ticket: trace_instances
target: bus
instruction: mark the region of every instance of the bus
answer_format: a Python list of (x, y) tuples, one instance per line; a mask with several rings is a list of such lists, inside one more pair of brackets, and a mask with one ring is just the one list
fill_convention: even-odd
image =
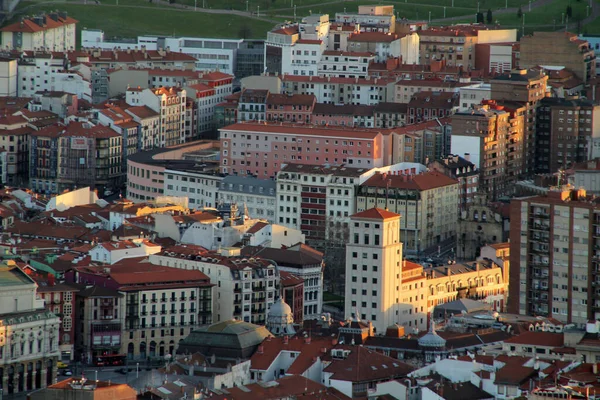
[(125, 365), (126, 361), (126, 354), (114, 354), (112, 355), (99, 355), (94, 357), (93, 365), (101, 367), (104, 366), (121, 366)]

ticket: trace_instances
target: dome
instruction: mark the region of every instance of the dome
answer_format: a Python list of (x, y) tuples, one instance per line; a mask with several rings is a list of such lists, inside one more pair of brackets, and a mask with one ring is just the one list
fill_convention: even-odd
[(428, 333), (418, 339), (418, 343), (420, 347), (434, 348), (438, 348), (445, 347), (447, 341), (441, 337), (435, 332), (434, 324), (432, 320), (430, 329)]
[(292, 309), (289, 305), (285, 303), (283, 299), (280, 297), (271, 305), (267, 314), (266, 323), (267, 329), (276, 336), (287, 335), (295, 335), (295, 330), (293, 326), (294, 321)]
[(268, 317), (275, 318), (286, 318), (290, 315), (293, 320), (293, 315), (291, 307), (287, 303), (286, 304), (280, 296), (271, 306), (268, 313)]

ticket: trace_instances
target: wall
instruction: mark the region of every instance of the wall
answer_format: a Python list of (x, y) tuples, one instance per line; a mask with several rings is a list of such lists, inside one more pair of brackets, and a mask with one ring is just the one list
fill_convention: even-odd
[(89, 187), (76, 190), (56, 196), (51, 199), (46, 206), (46, 211), (50, 211), (55, 209), (61, 211), (73, 207), (80, 205), (85, 205), (94, 203), (98, 201), (98, 197), (95, 192), (91, 191)]
[[(477, 167), (477, 169), (480, 169), (482, 164), (481, 155), (481, 149), (480, 144), (482, 139), (478, 137), (466, 136), (461, 136), (456, 133), (451, 136), (451, 154), (455, 154), (467, 159)], [(465, 154), (469, 154), (470, 156), (465, 157)]]

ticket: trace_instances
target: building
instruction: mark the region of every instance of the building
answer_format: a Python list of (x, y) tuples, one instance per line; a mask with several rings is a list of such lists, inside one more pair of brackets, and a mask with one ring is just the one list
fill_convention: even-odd
[(338, 105), (331, 103), (316, 103), (311, 116), (311, 121), (312, 125), (351, 127), (364, 127), (371, 128), (375, 127), (375, 110), (381, 103), (377, 106), (369, 105), (358, 105), (350, 104)]
[(219, 199), (218, 193), (223, 179), (223, 175), (210, 170), (204, 170), (193, 165), (187, 166), (182, 166), (164, 170), (164, 193), (166, 196), (183, 197), (188, 197), (188, 204), (191, 209), (198, 209), (206, 207), (216, 207)]
[(212, 323), (213, 297), (213, 285), (207, 275), (197, 270), (183, 271), (172, 267), (153, 265), (146, 258), (125, 259), (110, 266), (75, 267), (73, 272), (67, 273), (66, 278), (81, 284), (106, 287), (124, 293), (126, 298), (110, 303), (108, 310), (104, 312), (105, 318), (112, 321), (119, 317), (114, 309), (125, 301), (124, 316), (121, 309), (120, 319), (124, 324), (115, 323), (110, 326), (110, 334), (101, 326), (103, 333), (93, 333), (103, 337), (102, 344), (106, 341), (114, 347), (107, 355), (104, 351), (93, 353), (91, 357), (96, 357), (114, 354), (127, 354), (129, 358), (144, 360), (148, 358), (164, 360), (165, 354), (175, 354), (180, 340), (188, 336), (191, 331), (201, 326)]
[(400, 79), (395, 86), (395, 93), (390, 100), (396, 103), (401, 103), (408, 104), (412, 99), (415, 94), (422, 92), (446, 92), (457, 93), (465, 87), (468, 87), (472, 84), (465, 82), (459, 82), (450, 80), (434, 79)]
[(17, 79), (18, 69), (18, 65), (17, 58), (6, 57), (2, 57), (0, 60), (0, 87), (2, 88), (0, 91), (0, 96), (5, 97), (17, 97), (18, 91), (18, 83)]
[(363, 32), (350, 35), (347, 39), (347, 50), (351, 52), (368, 53), (375, 55), (375, 62), (385, 62), (390, 58), (396, 58), (400, 57), (405, 64), (419, 64), (419, 35), (416, 33), (409, 33), (401, 35), (395, 33), (373, 32)]
[(460, 218), (458, 222), (457, 239), (456, 256), (461, 259), (475, 259), (481, 255), (480, 250), (483, 247), (504, 240), (504, 223), (502, 215), (493, 207), (489, 203), (486, 194), (476, 194), (473, 198), (469, 206), (460, 211)]
[(376, 173), (358, 187), (356, 194), (356, 211), (360, 213), (375, 207), (387, 210), (402, 215), (399, 225), (404, 243), (404, 251), (419, 255), (425, 250), (436, 249), (445, 244), (455, 248), (458, 215), (459, 193), (459, 185), (458, 181), (436, 171), (420, 173)]
[(510, 257), (510, 283), (509, 312), (552, 317), (564, 323), (572, 323), (581, 327), (589, 320), (595, 319), (600, 302), (597, 298), (596, 290), (598, 269), (596, 247), (596, 237), (599, 231), (597, 225), (600, 219), (596, 198), (587, 195), (584, 189), (577, 190), (567, 188), (547, 192), (547, 196), (536, 196), (513, 200), (511, 204)]
[(280, 271), (281, 285), (280, 306), (275, 308), (271, 307), (267, 316), (267, 320), (273, 326), (279, 326), (279, 333), (284, 333), (295, 334), (295, 328), (291, 325), (304, 320), (304, 280), (297, 276), (284, 271)]
[(238, 121), (265, 121), (266, 117), (267, 99), (270, 91), (262, 89), (244, 89), (241, 94), (238, 100)]
[(360, 32), (378, 32), (391, 33), (395, 32), (396, 26), (396, 17), (394, 13), (394, 7), (387, 5), (378, 5), (374, 6), (368, 5), (358, 5), (358, 13), (345, 12), (336, 13), (335, 18), (335, 22), (339, 24), (351, 24), (360, 27)]
[(220, 129), (221, 155), (221, 172), (226, 174), (251, 175), (262, 178), (274, 177), (284, 164), (300, 162), (310, 165), (320, 165), (327, 163), (334, 165), (346, 164), (353, 167), (368, 169), (383, 166), (382, 136), (380, 132), (363, 128), (318, 127), (301, 125), (270, 123), (238, 123)]
[(65, 118), (69, 116), (77, 114), (79, 110), (79, 102), (76, 94), (69, 93), (62, 91), (53, 91), (49, 92), (36, 92), (34, 99), (31, 105), (31, 111), (37, 112), (38, 111), (47, 111), (55, 114), (60, 118)]
[[(531, 68), (540, 65), (563, 66), (573, 71), (576, 76), (586, 82), (591, 78), (596, 77), (596, 58), (595, 53), (587, 40), (580, 39), (576, 34), (568, 32), (535, 32), (531, 35), (527, 35), (521, 38), (520, 43), (520, 68)], [(552, 43), (551, 48), (546, 48), (543, 43)]]
[(71, 122), (66, 125), (54, 124), (31, 133), (29, 141), (29, 173), (30, 187), (39, 192), (55, 194), (81, 186), (88, 186), (102, 191), (119, 187), (124, 178), (122, 168), (122, 137), (110, 128), (85, 122)]
[(139, 125), (138, 142), (139, 150), (142, 151), (151, 150), (161, 146), (160, 133), (161, 133), (160, 120), (160, 114), (156, 112), (147, 106), (139, 106), (129, 107), (125, 109), (125, 112), (131, 116), (133, 121)]
[(264, 219), (272, 223), (276, 221), (276, 204), (277, 200), (276, 193), (276, 183), (272, 180), (254, 178), (231, 175), (223, 177), (219, 183), (217, 195), (217, 204), (236, 204), (240, 210), (243, 210), (245, 218), (253, 218)]
[(3, 350), (0, 360), (0, 367), (2, 371), (2, 382), (3, 394), (10, 395), (43, 388), (55, 383), (57, 375), (57, 363), (60, 357), (59, 340), (60, 318), (51, 312), (45, 310), (44, 301), (36, 294), (37, 284), (11, 260), (4, 262), (0, 269), (1, 282), (0, 289), (0, 313), (5, 330), (2, 335)]
[(280, 283), (279, 273), (272, 261), (257, 257), (246, 258), (240, 256), (240, 249), (231, 247), (223, 248), (218, 252), (207, 250), (199, 246), (191, 245), (177, 245), (164, 249), (161, 253), (150, 255), (150, 261), (155, 264), (173, 267), (183, 270), (192, 270), (203, 271), (215, 286), (213, 300), (214, 322), (219, 323), (233, 318), (250, 323), (264, 324), (266, 320), (266, 313), (268, 309), (278, 296)]
[(536, 155), (537, 155), (536, 165), (538, 173), (554, 173), (563, 169), (568, 169), (579, 163), (595, 157), (595, 153), (598, 153), (599, 140), (594, 137), (600, 128), (600, 107), (588, 100), (578, 99), (569, 100), (554, 98), (544, 98), (540, 103), (537, 115)]
[(581, 187), (585, 188), (587, 193), (596, 195), (600, 194), (600, 163), (598, 159), (594, 159), (581, 163), (577, 164), (572, 168), (573, 172), (572, 176), (569, 178), (569, 182), (576, 188)]
[(68, 16), (67, 12), (60, 12), (56, 11), (31, 17), (21, 18), (21, 20), (0, 29), (1, 35), (1, 41), (6, 48), (13, 50), (34, 51), (42, 48), (49, 51), (61, 52), (74, 50), (76, 46), (76, 25), (78, 21)]
[[(322, 253), (304, 244), (300, 243), (286, 248), (279, 248), (255, 246), (244, 246), (240, 253), (245, 256), (259, 256), (276, 262), (281, 274), (281, 283), (285, 301), (293, 307), (295, 320), (298, 323), (304, 319), (318, 319), (322, 311), (324, 285), (323, 276), (324, 263)], [(303, 282), (303, 299), (294, 302), (296, 290), (296, 283), (294, 278), (300, 278)], [(294, 293), (288, 293), (287, 281), (292, 281)], [(297, 311), (296, 305), (304, 307)]]
[(68, 378), (41, 390), (29, 394), (28, 398), (32, 400), (58, 400), (66, 398), (75, 398), (83, 400), (103, 400), (108, 399), (131, 400), (137, 399), (137, 391), (128, 385), (95, 380), (97, 381), (90, 380), (83, 377), (81, 378)]
[(407, 105), (407, 115), (406, 119), (408, 124), (415, 124), (439, 118), (447, 117), (453, 114), (458, 109), (459, 103), (459, 97), (457, 93), (453, 92), (422, 91), (413, 95)]
[(186, 90), (175, 87), (162, 87), (155, 89), (141, 89), (131, 88), (126, 91), (126, 103), (132, 106), (146, 106), (160, 115), (159, 122), (160, 130), (159, 143), (159, 147), (166, 147), (180, 144), (185, 142), (186, 120)]
[(315, 106), (316, 100), (314, 95), (302, 95), (298, 94), (294, 95), (276, 94), (269, 94), (269, 95), (266, 101), (266, 116), (265, 120), (270, 121), (282, 122), (303, 123), (309, 124), (311, 121), (311, 116)]
[(459, 90), (460, 95), (459, 106), (461, 111), (468, 109), (475, 108), (475, 106), (480, 105), (485, 100), (491, 100), (491, 85), (488, 83), (476, 83), (470, 85), (461, 87)]
[(353, 78), (357, 77), (364, 78), (368, 76), (368, 65), (375, 60), (375, 55), (369, 52), (351, 52), (336, 50), (329, 50), (324, 52), (319, 63), (318, 72), (319, 76), (328, 76), (346, 78)]
[(465, 158), (455, 155), (449, 155), (444, 158), (432, 161), (429, 165), (430, 169), (440, 172), (449, 177), (457, 180), (459, 184), (459, 209), (463, 210), (469, 208), (478, 192), (479, 182), (479, 173), (475, 165)]

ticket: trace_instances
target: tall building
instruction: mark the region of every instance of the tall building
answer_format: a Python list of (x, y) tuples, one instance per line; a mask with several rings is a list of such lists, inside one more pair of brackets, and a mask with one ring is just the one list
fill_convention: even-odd
[(585, 82), (596, 76), (596, 56), (588, 41), (578, 38), (576, 34), (568, 32), (535, 32), (531, 35), (523, 36), (520, 40), (520, 68), (530, 68), (541, 65), (563, 66), (574, 72), (577, 77)]
[(509, 312), (523, 314), (553, 317), (564, 323), (571, 323), (585, 327), (587, 320), (597, 320), (600, 316), (600, 295), (597, 287), (600, 283), (600, 255), (598, 249), (600, 234), (600, 205), (595, 197), (586, 195), (585, 190), (566, 189), (550, 190), (546, 196), (539, 196), (516, 199), (511, 203), (510, 246), (510, 275)]
[[(522, 145), (524, 148), (522, 173), (528, 176), (534, 173), (536, 160), (535, 154), (536, 136), (537, 132), (536, 127), (536, 116), (540, 102), (546, 95), (546, 85), (549, 77), (540, 71), (520, 69), (510, 72), (510, 73), (498, 76), (491, 80), (491, 97), (499, 105), (504, 105), (516, 111), (518, 115), (523, 115), (523, 136)], [(519, 108), (525, 108), (521, 112)]]
[(45, 310), (44, 301), (36, 294), (37, 284), (12, 261), (5, 261), (0, 267), (0, 317), (3, 327), (0, 337), (2, 348), (0, 355), (0, 368), (2, 372), (2, 394), (6, 396), (42, 388), (55, 383), (57, 374), (57, 363), (60, 357), (59, 340), (59, 332), (60, 318), (51, 312)]
[(567, 100), (556, 98), (544, 98), (540, 103), (537, 115), (536, 160), (537, 173), (554, 173), (559, 170), (571, 168), (576, 164), (597, 157), (600, 153), (599, 149), (600, 141), (596, 133), (600, 131), (600, 106), (596, 105), (590, 101), (582, 99)]
[(402, 267), (402, 257), (403, 245), (400, 239), (400, 215), (377, 208), (372, 208), (352, 215), (350, 226), (350, 240), (346, 249), (345, 316), (349, 316), (355, 314), (356, 318), (371, 320), (377, 332), (384, 332), (387, 327), (393, 325), (398, 319), (399, 301)]

